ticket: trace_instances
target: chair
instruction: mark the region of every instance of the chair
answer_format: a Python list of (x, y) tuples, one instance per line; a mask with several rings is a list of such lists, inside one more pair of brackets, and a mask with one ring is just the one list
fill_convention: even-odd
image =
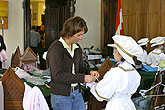
[[(160, 109), (158, 108), (161, 107), (163, 104), (165, 109), (165, 96), (158, 96), (159, 95), (164, 94), (163, 90), (165, 87), (165, 86), (159, 85), (156, 87), (155, 88), (153, 91), (153, 95), (157, 95), (157, 96), (153, 96), (151, 99), (151, 103), (150, 108), (152, 110), (156, 108)], [(157, 76), (156, 74), (154, 85), (159, 84), (157, 83), (161, 82), (161, 84), (165, 85), (165, 69), (164, 71), (158, 72)]]

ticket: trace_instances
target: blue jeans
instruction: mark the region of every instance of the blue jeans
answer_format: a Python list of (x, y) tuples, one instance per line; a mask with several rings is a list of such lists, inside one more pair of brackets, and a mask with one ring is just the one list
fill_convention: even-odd
[(73, 93), (71, 90), (70, 96), (63, 96), (59, 95), (51, 94), (51, 103), (53, 110), (86, 110), (86, 108), (82, 95), (79, 91), (79, 89), (75, 90)]

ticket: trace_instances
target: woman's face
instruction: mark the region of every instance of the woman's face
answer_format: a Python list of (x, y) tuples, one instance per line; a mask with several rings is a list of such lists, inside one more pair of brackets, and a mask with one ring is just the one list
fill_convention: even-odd
[(77, 43), (80, 39), (81, 41), (84, 34), (84, 31), (81, 31), (75, 34), (71, 37), (70, 38), (70, 39), (72, 43)]
[(115, 59), (118, 63), (120, 61), (122, 57), (118, 51), (117, 48), (114, 48), (113, 53)]

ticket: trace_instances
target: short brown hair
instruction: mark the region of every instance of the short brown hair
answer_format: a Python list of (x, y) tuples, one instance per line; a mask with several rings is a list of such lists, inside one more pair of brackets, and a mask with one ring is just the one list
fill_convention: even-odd
[(85, 20), (78, 16), (70, 18), (64, 22), (63, 28), (61, 32), (60, 31), (60, 36), (63, 37), (70, 37), (77, 33), (81, 31), (84, 31), (84, 35), (88, 30)]

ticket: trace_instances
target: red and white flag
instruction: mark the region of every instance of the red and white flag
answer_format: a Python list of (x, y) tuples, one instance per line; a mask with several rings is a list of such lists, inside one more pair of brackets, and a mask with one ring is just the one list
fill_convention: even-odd
[(118, 0), (117, 13), (116, 20), (115, 33), (117, 35), (124, 35), (123, 21), (122, 14), (121, 1), (122, 0)]

